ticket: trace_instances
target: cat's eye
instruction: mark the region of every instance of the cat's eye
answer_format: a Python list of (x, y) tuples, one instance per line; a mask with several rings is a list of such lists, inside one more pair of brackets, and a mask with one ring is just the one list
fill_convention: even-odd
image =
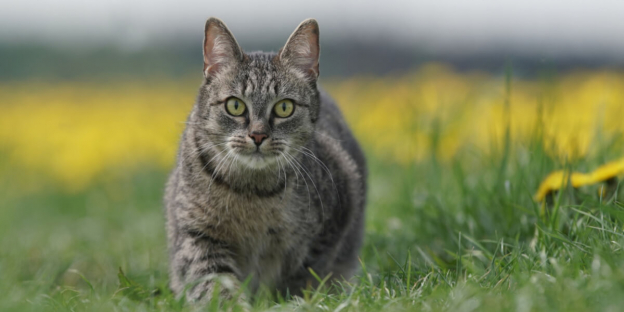
[(293, 113), (294, 109), (294, 105), (292, 101), (287, 99), (278, 102), (274, 107), (274, 111), (277, 116), (283, 118), (289, 117)]
[(246, 109), (246, 106), (243, 101), (237, 98), (233, 97), (229, 99), (228, 99), (226, 103), (226, 109), (228, 113), (234, 116), (242, 116)]

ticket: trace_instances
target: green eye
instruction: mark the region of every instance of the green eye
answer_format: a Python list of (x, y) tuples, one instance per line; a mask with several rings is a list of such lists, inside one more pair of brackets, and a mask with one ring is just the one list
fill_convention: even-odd
[(246, 106), (243, 101), (237, 98), (233, 97), (229, 99), (228, 99), (226, 103), (226, 109), (228, 113), (234, 116), (241, 116), (245, 111), (246, 110)]
[(290, 100), (282, 100), (277, 103), (274, 107), (274, 111), (277, 116), (283, 118), (289, 117), (293, 113), (294, 109), (294, 105), (292, 101)]

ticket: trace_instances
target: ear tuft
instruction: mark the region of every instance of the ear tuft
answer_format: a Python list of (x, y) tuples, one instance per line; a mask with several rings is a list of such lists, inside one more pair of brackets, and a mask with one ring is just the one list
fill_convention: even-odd
[(243, 59), (243, 53), (232, 34), (223, 22), (217, 18), (212, 17), (207, 20), (205, 27), (203, 51), (204, 59), (204, 75), (207, 77), (228, 69)]
[(314, 19), (307, 19), (302, 22), (290, 36), (286, 44), (279, 54), (280, 59), (288, 66), (296, 69), (304, 74), (307, 79), (316, 80), (319, 75), (319, 59), (320, 55), (319, 34), (318, 22)]

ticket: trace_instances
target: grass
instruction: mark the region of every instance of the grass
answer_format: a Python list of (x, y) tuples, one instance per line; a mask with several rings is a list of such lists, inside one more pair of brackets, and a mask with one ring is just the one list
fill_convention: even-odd
[[(422, 310), (465, 311), (535, 310), (596, 311), (618, 310), (624, 303), (624, 260), (622, 256), (624, 207), (620, 201), (624, 192), (617, 190), (600, 199), (596, 189), (566, 190), (555, 196), (552, 204), (542, 208), (531, 200), (532, 194), (545, 174), (559, 165), (536, 146), (516, 147), (488, 156), (468, 150), (451, 162), (439, 163), (433, 153), (429, 161), (406, 166), (370, 157), (370, 187), (366, 240), (361, 253), (362, 267), (358, 283), (313, 290), (300, 300), (283, 301), (261, 294), (251, 302), (252, 310), (285, 310), (380, 311)], [(0, 216), (0, 310), (5, 311), (187, 311), (194, 310), (167, 290), (167, 259), (161, 200), (166, 171), (146, 168), (139, 173), (130, 174), (114, 181), (102, 181), (87, 189), (71, 195), (51, 188), (26, 196), (2, 194)], [(618, 155), (617, 143), (601, 147), (601, 155), (569, 165), (575, 168), (592, 168), (606, 158)], [(209, 305), (208, 309), (218, 309), (220, 305)], [(220, 303), (222, 308), (234, 303)]]
[[(445, 73), (423, 73), (397, 81), (381, 79), (341, 83), (339, 97), (348, 118), (366, 148), (370, 173), (365, 244), (361, 251), (362, 268), (355, 283), (307, 290), (305, 297), (287, 301), (262, 292), (246, 303), (213, 301), (202, 310), (351, 311), (619, 311), (624, 304), (624, 230), (624, 192), (617, 183), (565, 189), (548, 197), (547, 203), (539, 204), (532, 199), (542, 179), (555, 170), (588, 172), (624, 154), (624, 139), (616, 134), (623, 127), (616, 111), (624, 97), (617, 88), (603, 88), (603, 80), (624, 82), (624, 76), (616, 79), (566, 77), (556, 88), (545, 90), (543, 102), (531, 99), (527, 81), (512, 89), (511, 79), (499, 81), (503, 91), (490, 87), (496, 80)], [(76, 109), (86, 90), (66, 85), (61, 97), (49, 86), (44, 93), (55, 102), (20, 124), (23, 103), (32, 112), (41, 94), (3, 92), (12, 112), (0, 129), (0, 205), (0, 311), (192, 311), (198, 309), (173, 296), (167, 288), (167, 255), (161, 195), (167, 175), (168, 152), (179, 133), (167, 127), (187, 110), (165, 103), (187, 93), (175, 88), (148, 95), (141, 86), (116, 101), (103, 95), (89, 107)], [(574, 124), (584, 125), (575, 130), (583, 135), (573, 159), (552, 152), (574, 146)], [(565, 89), (573, 89), (579, 100), (568, 108)], [(162, 117), (152, 118), (145, 112), (155, 104)], [(602, 95), (597, 111), (593, 95)], [(590, 132), (592, 121), (597, 122), (595, 135)], [(100, 105), (116, 102), (115, 110)], [(448, 99), (436, 97), (449, 89)], [(103, 89), (102, 94), (125, 94)], [(124, 120), (119, 122), (117, 111), (123, 111)], [(34, 155), (20, 164), (23, 155)], [(111, 136), (108, 128), (119, 127)], [(133, 129), (142, 133), (132, 138)]]

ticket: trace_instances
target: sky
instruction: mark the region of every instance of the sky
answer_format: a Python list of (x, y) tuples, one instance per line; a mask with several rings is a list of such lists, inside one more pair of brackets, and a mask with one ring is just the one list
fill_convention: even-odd
[(304, 18), (313, 17), (319, 21), (322, 38), (329, 40), (348, 38), (384, 44), (389, 41), (408, 47), (424, 47), (431, 51), (443, 51), (447, 53), (476, 53), (493, 49), (510, 50), (536, 54), (557, 55), (624, 55), (624, 1), (538, 1), (534, 0), (516, 1), (404, 1), (394, 0), (372, 1), (336, 1), (320, 0), (300, 2), (267, 0), (259, 1), (208, 1), (186, 0), (175, 1), (65, 0), (39, 0), (35, 1), (3, 1), (0, 5), (0, 42), (39, 42), (52, 45), (77, 44), (115, 44), (128, 49), (137, 49), (161, 42), (184, 38), (201, 38), (204, 22), (210, 16), (222, 18), (237, 38), (287, 37)]

